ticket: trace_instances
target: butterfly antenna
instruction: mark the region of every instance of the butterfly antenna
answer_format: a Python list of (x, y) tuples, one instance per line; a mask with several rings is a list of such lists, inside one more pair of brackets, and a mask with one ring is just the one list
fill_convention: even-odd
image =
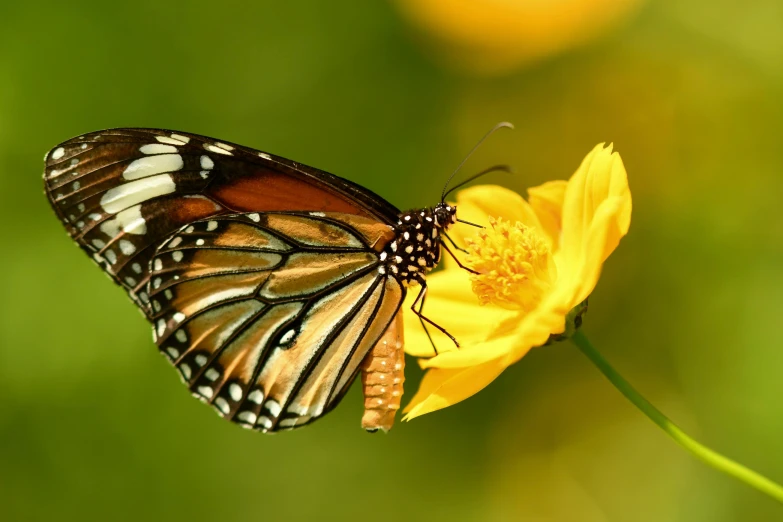
[(442, 201), (444, 201), (446, 196), (455, 190), (480, 177), (487, 174), (500, 171), (505, 172), (510, 174), (514, 174), (515, 172), (511, 166), (507, 165), (495, 165), (484, 170), (470, 177), (454, 186), (444, 193), (442, 197)]
[(477, 228), (484, 228), (483, 226), (472, 222), (460, 219), (455, 220), (460, 223), (466, 224)]
[(478, 148), (493, 134), (501, 128), (505, 128), (514, 129), (514, 126), (508, 122), (500, 122), (484, 135), (465, 157), (448, 179), (443, 189), (441, 202), (445, 200), (446, 190), (449, 184), (454, 177), (460, 170), (462, 167)]

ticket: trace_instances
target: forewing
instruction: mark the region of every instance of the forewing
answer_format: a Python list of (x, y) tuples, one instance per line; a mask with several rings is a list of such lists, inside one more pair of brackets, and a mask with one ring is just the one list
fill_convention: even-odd
[(271, 432), (307, 424), (335, 406), (356, 375), (359, 365), (393, 318), (404, 298), (404, 288), (394, 279), (380, 273), (378, 251), (393, 235), (391, 228), (368, 219), (344, 214), (319, 212), (314, 214), (252, 213), (216, 217), (184, 226), (159, 248), (152, 261), (152, 272), (148, 287), (155, 339), (163, 354), (176, 366), (185, 383), (196, 397), (214, 406), (222, 416), (245, 426)]
[(270, 154), (188, 133), (150, 129), (114, 129), (91, 133), (60, 144), (46, 155), (44, 181), (49, 200), (71, 237), (121, 286), (150, 318), (153, 313), (147, 291), (152, 256), (163, 241), (185, 225), (202, 219), (241, 212), (301, 211), (342, 213), (365, 218), (373, 222), (392, 224), (398, 212), (392, 205), (373, 193), (341, 178)]

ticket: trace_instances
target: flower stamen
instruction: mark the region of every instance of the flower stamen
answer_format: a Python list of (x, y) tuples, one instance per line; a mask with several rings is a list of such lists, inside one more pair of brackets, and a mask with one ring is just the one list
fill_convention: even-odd
[(518, 222), (514, 224), (501, 218), (489, 217), (490, 227), (480, 231), (477, 238), (466, 240), (469, 253), (466, 260), (467, 266), (478, 273), (471, 276), (472, 288), (482, 305), (493, 303), (503, 308), (528, 312), (536, 307), (552, 284), (553, 278), (549, 243), (532, 228)]

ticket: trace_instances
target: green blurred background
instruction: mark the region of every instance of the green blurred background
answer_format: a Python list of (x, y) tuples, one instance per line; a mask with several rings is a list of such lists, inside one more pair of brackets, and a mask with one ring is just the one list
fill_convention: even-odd
[[(635, 202), (631, 231), (610, 259), (590, 303), (585, 331), (616, 367), (648, 397), (700, 440), (783, 482), (783, 362), (780, 332), (783, 286), (783, 5), (777, 0), (652, 0), (624, 22), (584, 45), (494, 75), (471, 74), (438, 57), (437, 45), (392, 4), (383, 2), (225, 2), (3, 2), (0, 6), (0, 447), (0, 520), (312, 520), (665, 521), (710, 522), (783, 520), (783, 507), (695, 461), (634, 410), (569, 343), (536, 350), (478, 395), (454, 407), (396, 427), (389, 435), (368, 436), (359, 427), (362, 400), (356, 386), (336, 411), (307, 429), (271, 436), (240, 430), (191, 398), (153, 346), (148, 326), (125, 296), (69, 241), (42, 194), (42, 155), (56, 143), (91, 130), (122, 126), (147, 126), (186, 130), (252, 146), (334, 172), (375, 190), (403, 209), (435, 203), (445, 178), (477, 139), (497, 121), (512, 120), (518, 129), (493, 138), (467, 165), (466, 174), (500, 161), (514, 165), (519, 174), (495, 180), (520, 191), (549, 179), (567, 178), (595, 143), (612, 140), (625, 161)], [(409, 359), (409, 394), (421, 376)]]

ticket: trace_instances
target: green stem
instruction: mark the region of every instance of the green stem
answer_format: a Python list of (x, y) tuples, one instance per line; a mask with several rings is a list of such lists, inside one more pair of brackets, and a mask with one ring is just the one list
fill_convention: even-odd
[(576, 345), (620, 392), (665, 432), (683, 447), (705, 463), (722, 472), (737, 479), (783, 503), (783, 487), (758, 473), (704, 446), (686, 434), (668, 418), (635, 390), (603, 357), (592, 345), (585, 335), (578, 329), (571, 338)]

